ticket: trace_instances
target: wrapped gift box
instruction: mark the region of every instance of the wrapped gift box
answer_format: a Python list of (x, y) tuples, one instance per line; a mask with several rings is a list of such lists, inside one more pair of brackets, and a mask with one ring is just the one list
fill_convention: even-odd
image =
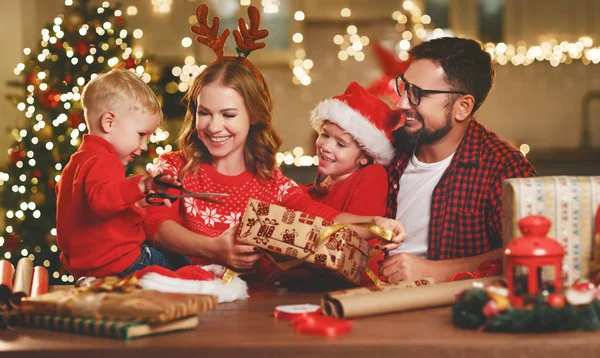
[(594, 218), (597, 209), (600, 204), (600, 176), (550, 176), (546, 177), (508, 179), (503, 182), (503, 242), (505, 247), (514, 238), (522, 236), (517, 227), (517, 221), (528, 215), (537, 214), (543, 215), (550, 219), (553, 223), (547, 236), (559, 241), (565, 249), (566, 253), (563, 263), (564, 280), (565, 284), (571, 284), (579, 278), (589, 278), (593, 246), (594, 224)]
[[(109, 319), (119, 321), (133, 321), (154, 324), (168, 322), (217, 308), (217, 296), (208, 295), (159, 292), (160, 291), (142, 289), (129, 278), (119, 279), (115, 277), (96, 279), (97, 285), (59, 290), (34, 297), (26, 298), (22, 301), (21, 312), (25, 313), (97, 319)], [(123, 282), (128, 286), (117, 286)]]
[(345, 226), (335, 230), (326, 238), (321, 236), (324, 230), (330, 229), (335, 223), (316, 216), (282, 207), (274, 204), (270, 204), (254, 199), (250, 199), (245, 211), (240, 228), (239, 242), (248, 244), (265, 249), (275, 254), (270, 256), (282, 266), (305, 262), (330, 269), (355, 284), (360, 284), (361, 278), (366, 266), (371, 248), (367, 241), (361, 238), (356, 232)]

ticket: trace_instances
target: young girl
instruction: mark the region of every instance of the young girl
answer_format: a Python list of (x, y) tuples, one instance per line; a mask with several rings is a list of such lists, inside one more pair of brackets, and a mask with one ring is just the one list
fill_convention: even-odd
[[(243, 57), (222, 57), (222, 51), (214, 48), (215, 40), (198, 40), (212, 45), (219, 58), (206, 68), (194, 81), (186, 96), (188, 103), (187, 113), (178, 144), (182, 150), (161, 155), (155, 167), (156, 174), (166, 173), (177, 177), (188, 191), (222, 193), (231, 195), (218, 198), (225, 205), (220, 205), (192, 198), (181, 199), (171, 207), (149, 207), (145, 225), (146, 233), (158, 247), (167, 248), (171, 251), (191, 256), (196, 263), (219, 263), (237, 269), (248, 270), (262, 257), (253, 246), (235, 244), (237, 225), (249, 199), (252, 198), (306, 212), (343, 223), (372, 222), (392, 230), (395, 234), (394, 242), (387, 245), (396, 248), (405, 237), (404, 227), (398, 221), (377, 217), (364, 217), (342, 213), (314, 201), (291, 180), (283, 176), (276, 166), (275, 155), (281, 143), (281, 139), (273, 127), (272, 118), (272, 98), (268, 87), (260, 72)], [(206, 24), (206, 5), (201, 5), (198, 10), (198, 18), (201, 25)], [(249, 13), (251, 20), (257, 17), (258, 10), (250, 6)], [(220, 46), (225, 42), (219, 38)], [(242, 49), (243, 42), (237, 45)], [(256, 31), (257, 26), (250, 26)]]
[[(400, 112), (391, 110), (384, 102), (368, 92), (356, 82), (352, 82), (343, 94), (321, 102), (311, 113), (311, 122), (313, 127), (319, 134), (316, 144), (316, 149), (319, 160), (318, 173), (313, 185), (301, 185), (302, 189), (309, 193), (314, 199), (334, 209), (358, 215), (385, 215), (388, 186), (387, 174), (384, 165), (388, 165), (394, 156), (393, 133), (397, 128), (403, 125)], [(381, 259), (381, 255), (369, 263), (374, 272), (378, 272), (377, 261)], [(378, 246), (378, 240), (371, 240), (374, 246)]]

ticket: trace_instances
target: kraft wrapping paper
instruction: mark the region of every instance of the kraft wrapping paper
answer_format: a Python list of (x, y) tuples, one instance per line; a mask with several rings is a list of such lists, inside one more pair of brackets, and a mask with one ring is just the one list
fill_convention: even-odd
[(329, 293), (324, 296), (321, 303), (323, 314), (342, 318), (350, 318), (400, 312), (404, 311), (450, 305), (454, 303), (456, 294), (462, 290), (472, 288), (474, 283), (485, 285), (502, 279), (501, 275), (478, 279), (457, 281), (435, 284), (431, 278), (422, 279), (411, 281), (404, 281), (398, 284), (379, 289), (358, 288), (353, 290), (342, 290)]

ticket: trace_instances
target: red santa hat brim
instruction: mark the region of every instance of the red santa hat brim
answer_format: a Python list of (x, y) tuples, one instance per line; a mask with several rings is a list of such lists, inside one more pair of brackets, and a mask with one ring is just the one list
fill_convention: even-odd
[(237, 300), (248, 298), (248, 288), (246, 282), (236, 276), (230, 284), (224, 284), (221, 279), (225, 269), (219, 265), (198, 266), (190, 265), (182, 268), (176, 271), (172, 271), (158, 266), (150, 266), (143, 270), (136, 272), (140, 285), (145, 289), (150, 289), (165, 292), (214, 295), (218, 297), (219, 303), (230, 302)]
[(328, 99), (319, 103), (316, 108), (312, 110), (310, 119), (312, 125), (315, 130), (320, 131), (324, 121), (327, 120), (339, 126), (352, 136), (358, 143), (361, 148), (373, 158), (375, 162), (384, 165), (388, 165), (394, 157), (395, 153), (395, 149), (385, 133), (380, 130), (367, 118), (344, 102), (337, 99)]

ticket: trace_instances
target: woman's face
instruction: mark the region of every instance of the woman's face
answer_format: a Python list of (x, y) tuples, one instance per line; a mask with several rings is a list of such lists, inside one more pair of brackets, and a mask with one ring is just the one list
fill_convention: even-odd
[(243, 98), (236, 90), (221, 83), (212, 83), (203, 87), (197, 99), (196, 128), (199, 138), (211, 154), (214, 160), (240, 161), (244, 164), (244, 153), (246, 140), (250, 126), (250, 119)]

